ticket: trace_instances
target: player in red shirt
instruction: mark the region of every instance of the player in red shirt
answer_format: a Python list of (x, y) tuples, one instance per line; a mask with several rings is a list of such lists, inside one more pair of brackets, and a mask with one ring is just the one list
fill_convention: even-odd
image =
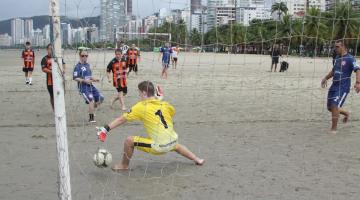
[[(46, 49), (47, 51), (47, 55), (42, 58), (41, 63), (42, 70), (45, 74), (46, 72), (46, 81), (47, 89), (49, 93), (50, 97), (50, 101), (53, 111), (54, 109), (54, 105), (53, 88), (52, 69), (52, 56), (53, 58), (52, 49), (53, 48), (52, 44), (48, 44)], [(64, 61), (62, 61), (63, 68), (62, 69), (63, 74), (65, 71), (65, 65)]]
[(25, 73), (26, 83), (27, 84), (32, 85), (32, 74), (34, 67), (35, 58), (35, 54), (31, 47), (31, 46), (30, 42), (26, 42), (25, 47), (25, 48), (22, 52), (22, 57), (24, 61), (23, 72)]
[[(113, 99), (111, 103), (111, 107), (113, 107), (114, 102), (119, 99), (120, 101), (121, 107), (124, 112), (126, 109), (125, 103), (124, 101), (124, 97), (127, 93), (126, 71), (127, 67), (127, 63), (125, 58), (123, 57), (121, 49), (116, 49), (115, 52), (115, 58), (113, 58), (110, 62), (107, 67), (107, 76), (109, 83), (113, 82), (113, 85), (116, 89), (118, 93), (116, 97), (114, 98)], [(112, 73), (112, 82), (111, 80), (111, 71)]]
[(131, 48), (127, 51), (127, 62), (129, 70), (127, 74), (128, 76), (131, 71), (134, 71), (137, 76), (138, 66), (138, 61), (140, 56), (140, 52), (136, 46), (134, 45), (136, 44), (132, 44)]

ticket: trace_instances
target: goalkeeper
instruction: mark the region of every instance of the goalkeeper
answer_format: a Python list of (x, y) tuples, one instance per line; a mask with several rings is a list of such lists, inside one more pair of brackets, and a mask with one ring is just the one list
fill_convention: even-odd
[(122, 115), (109, 124), (102, 127), (98, 127), (98, 139), (104, 142), (109, 131), (123, 124), (128, 121), (133, 121), (138, 120), (143, 121), (148, 137), (132, 136), (127, 137), (124, 143), (124, 153), (121, 161), (112, 167), (113, 171), (127, 170), (129, 168), (129, 164), (135, 148), (142, 151), (155, 155), (159, 155), (164, 154), (170, 151), (175, 151), (185, 157), (193, 161), (198, 165), (202, 165), (206, 160), (199, 158), (195, 155), (184, 146), (178, 143), (178, 136), (173, 127), (172, 117), (174, 116), (175, 110), (173, 106), (166, 102), (160, 100), (155, 97), (155, 89), (153, 84), (149, 81), (144, 81), (138, 84), (139, 94), (141, 100), (131, 108), (129, 112)]

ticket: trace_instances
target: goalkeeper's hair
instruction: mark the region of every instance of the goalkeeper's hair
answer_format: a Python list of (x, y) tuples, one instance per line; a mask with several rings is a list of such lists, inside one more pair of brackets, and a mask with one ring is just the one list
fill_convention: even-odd
[(152, 82), (148, 81), (142, 81), (144, 82), (140, 82), (138, 85), (138, 89), (142, 92), (146, 92), (148, 97), (153, 97), (155, 94), (155, 88)]

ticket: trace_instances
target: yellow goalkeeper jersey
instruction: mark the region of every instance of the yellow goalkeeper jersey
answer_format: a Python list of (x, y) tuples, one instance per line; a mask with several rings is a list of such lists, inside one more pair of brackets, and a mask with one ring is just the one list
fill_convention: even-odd
[(123, 114), (123, 117), (128, 121), (141, 120), (144, 124), (144, 126), (149, 137), (153, 140), (155, 144), (167, 144), (177, 140), (178, 137), (176, 132), (174, 131), (173, 126), (172, 118), (175, 114), (175, 110), (173, 106), (167, 102), (159, 100), (154, 98), (143, 100), (134, 105), (128, 113)]

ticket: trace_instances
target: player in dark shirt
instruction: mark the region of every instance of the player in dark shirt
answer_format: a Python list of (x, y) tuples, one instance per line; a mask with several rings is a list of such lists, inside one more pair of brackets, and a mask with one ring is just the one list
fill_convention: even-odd
[(346, 46), (343, 41), (340, 40), (335, 43), (335, 48), (337, 55), (335, 59), (333, 67), (331, 71), (322, 79), (321, 84), (322, 88), (325, 88), (327, 85), (327, 80), (333, 77), (333, 83), (329, 89), (327, 102), (327, 106), (328, 110), (332, 113), (332, 124), (329, 134), (336, 134), (337, 129), (337, 125), (340, 114), (344, 116), (343, 122), (346, 123), (349, 119), (350, 113), (342, 108), (347, 96), (350, 91), (351, 83), (351, 75), (353, 71), (356, 72), (356, 82), (354, 86), (356, 92), (359, 93), (360, 91), (360, 66), (356, 62), (355, 58), (347, 52)]
[[(53, 111), (54, 109), (54, 105), (53, 88), (52, 69), (52, 48), (53, 48), (52, 44), (48, 44), (47, 47), (47, 55), (42, 58), (41, 63), (42, 70), (45, 74), (46, 72), (46, 81), (47, 89), (49, 93), (50, 97), (50, 101)], [(66, 62), (62, 61), (62, 71), (64, 74), (65, 70), (65, 63)]]
[(277, 66), (279, 62), (279, 57), (282, 56), (280, 51), (278, 47), (279, 46), (274, 46), (271, 51), (271, 54), (270, 55), (272, 60), (271, 69), (270, 71), (271, 73), (274, 67), (274, 72), (276, 72)]

